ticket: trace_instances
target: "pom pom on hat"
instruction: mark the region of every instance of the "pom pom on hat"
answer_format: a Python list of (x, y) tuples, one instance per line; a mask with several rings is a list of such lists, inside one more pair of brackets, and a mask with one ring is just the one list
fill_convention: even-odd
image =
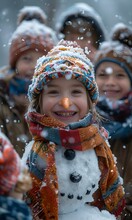
[(95, 62), (95, 73), (96, 75), (96, 71), (100, 64), (104, 62), (113, 62), (117, 64), (123, 68), (127, 74), (132, 84), (132, 49), (131, 51), (132, 43), (132, 29), (124, 24), (122, 23), (117, 23), (113, 28), (110, 35), (111, 36), (111, 40), (109, 41), (103, 42), (96, 54), (94, 64)]
[(33, 7), (29, 6), (31, 7), (26, 7), (21, 10), (19, 16), (18, 23), (20, 23), (15, 32), (14, 32), (10, 41), (9, 58), (9, 63), (11, 67), (11, 68), (15, 68), (16, 63), (20, 56), (25, 52), (29, 50), (41, 51), (43, 54), (47, 54), (48, 51), (53, 48), (53, 46), (57, 44), (58, 40), (55, 32), (49, 27), (45, 25), (42, 21), (46, 20), (45, 19), (44, 14), (41, 13), (41, 9), (38, 8), (40, 7)]
[(128, 26), (123, 23), (117, 23), (113, 28), (111, 31), (111, 39), (116, 41), (116, 40), (125, 45), (131, 48), (132, 50), (132, 28)]
[(40, 7), (34, 6), (26, 6), (24, 7), (19, 11), (18, 15), (17, 24), (20, 25), (20, 24), (23, 20), (27, 20), (28, 21), (34, 19), (38, 20), (41, 23), (46, 24), (47, 22), (47, 17), (45, 13)]
[(86, 56), (83, 51), (76, 42), (67, 41), (61, 40), (47, 55), (42, 57), (38, 60), (34, 75), (32, 82), (33, 83), (29, 86), (28, 95), (30, 101), (36, 96), (40, 94), (46, 84), (52, 80), (55, 79), (62, 77), (65, 77), (67, 80), (72, 78), (81, 81), (87, 89), (93, 103), (96, 103), (98, 98), (98, 90), (97, 85), (95, 81), (94, 75), (94, 71), (93, 66), (91, 62)]
[(7, 195), (15, 186), (18, 180), (18, 177), (20, 173), (20, 160), (19, 156), (15, 150), (14, 151), (13, 147), (10, 142), (4, 134), (0, 132), (0, 195)]

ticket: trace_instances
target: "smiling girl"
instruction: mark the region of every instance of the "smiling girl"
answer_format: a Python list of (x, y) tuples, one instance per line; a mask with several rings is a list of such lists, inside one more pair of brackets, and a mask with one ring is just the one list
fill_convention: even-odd
[(0, 69), (0, 101), (1, 105), (0, 112), (0, 127), (3, 133), (9, 138), (13, 145), (15, 149), (20, 156), (22, 156), (24, 151), (25, 145), (27, 143), (31, 140), (31, 136), (28, 130), (27, 125), (25, 121), (24, 115), (26, 111), (28, 102), (27, 95), (28, 87), (31, 83), (31, 79), (36, 65), (37, 59), (43, 55), (46, 55), (49, 50), (57, 43), (57, 38), (55, 32), (50, 28), (45, 25), (46, 20), (46, 16), (42, 9), (36, 6), (25, 6), (19, 11), (18, 18), (18, 26), (12, 35), (10, 40), (9, 55), (9, 66)]
[(125, 188), (127, 204), (127, 213), (123, 219), (132, 219), (132, 208), (131, 210), (132, 202), (132, 171), (131, 167), (132, 161), (132, 102), (132, 29), (123, 24), (117, 24), (112, 31), (112, 37), (111, 41), (103, 43), (97, 53), (95, 61), (95, 72), (96, 80), (99, 90), (100, 96), (100, 100), (98, 101), (97, 108), (101, 115), (108, 119), (103, 124), (110, 134), (110, 141), (112, 151), (118, 160), (117, 165), (120, 173), (124, 180), (124, 184)]
[[(124, 206), (124, 193), (114, 159), (111, 151), (107, 143), (107, 132), (97, 124), (98, 118), (94, 107), (98, 98), (98, 89), (94, 77), (93, 65), (76, 42), (62, 41), (45, 56), (41, 57), (38, 61), (32, 81), (28, 93), (30, 102), (29, 109), (27, 113), (27, 121), (29, 125), (29, 129), (33, 137), (33, 141), (28, 145), (24, 154), (23, 159), (28, 165), (33, 181), (34, 188), (26, 194), (26, 200), (32, 210), (34, 220), (35, 219), (60, 219), (59, 215), (64, 214), (66, 210), (63, 210), (63, 201), (61, 205), (61, 195), (58, 184), (60, 176), (64, 175), (57, 170), (57, 156), (60, 152), (59, 149), (63, 149), (64, 153), (63, 158), (65, 160), (66, 149), (75, 152), (80, 152), (80, 154), (84, 151), (88, 153), (90, 149), (97, 159), (99, 168), (101, 173), (98, 190), (95, 193), (93, 204), (89, 204), (102, 209), (105, 209), (119, 217)], [(84, 194), (78, 203), (85, 205), (86, 201), (88, 202), (88, 193), (84, 193)], [(73, 198), (69, 196), (69, 197), (64, 200), (66, 201), (68, 206)], [(76, 176), (75, 184), (79, 187), (78, 180), (81, 176)], [(67, 161), (66, 169), (68, 169), (69, 162)], [(89, 182), (86, 177), (85, 184)], [(67, 181), (72, 181), (69, 177)], [(84, 213), (84, 219), (87, 219), (85, 215)]]

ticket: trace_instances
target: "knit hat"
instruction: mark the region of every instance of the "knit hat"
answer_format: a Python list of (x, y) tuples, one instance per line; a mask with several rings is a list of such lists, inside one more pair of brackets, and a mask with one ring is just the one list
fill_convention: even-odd
[(40, 7), (36, 6), (25, 6), (19, 11), (18, 15), (17, 24), (20, 25), (20, 23), (24, 20), (30, 21), (31, 20), (37, 18), (35, 19), (39, 20), (40, 23), (45, 24), (47, 23), (47, 15), (45, 13)]
[(96, 54), (95, 59), (95, 75), (97, 70), (101, 63), (106, 62), (112, 62), (117, 64), (124, 69), (128, 76), (132, 84), (132, 29), (124, 24), (122, 23), (117, 23), (113, 28), (110, 34), (111, 36), (111, 40), (103, 43), (102, 44), (100, 47), (100, 48)]
[[(89, 5), (81, 2), (82, 3), (76, 3), (74, 4), (62, 13), (59, 18), (59, 21), (57, 21), (56, 26), (56, 30), (58, 34), (62, 35), (66, 26), (72, 26), (72, 21), (73, 19), (77, 19), (81, 18), (86, 21), (86, 22), (91, 24), (95, 31), (95, 35), (97, 35), (99, 40), (98, 40), (97, 44), (99, 47), (99, 43), (100, 43), (107, 39), (107, 32), (104, 25), (102, 20), (99, 14)], [(81, 31), (81, 28), (80, 29)]]
[(13, 147), (10, 142), (4, 134), (0, 132), (0, 195), (5, 195), (9, 193), (14, 187), (16, 184), (18, 180), (18, 177), (20, 173), (20, 160), (19, 156), (13, 148)]
[(38, 60), (34, 75), (32, 80), (32, 84), (29, 86), (28, 95), (30, 102), (36, 95), (40, 94), (46, 84), (52, 80), (55, 79), (62, 77), (65, 77), (67, 80), (72, 78), (81, 81), (87, 89), (93, 103), (96, 103), (98, 98), (98, 91), (94, 76), (94, 71), (93, 66), (91, 62), (86, 56), (83, 51), (77, 44), (76, 42), (67, 41), (61, 40), (58, 44), (58, 45), (53, 48), (46, 56), (44, 56)]
[(22, 194), (26, 192), (32, 188), (32, 180), (30, 174), (26, 165), (22, 164), (21, 160), (18, 154), (15, 150), (7, 137), (0, 131), (0, 195), (14, 195), (14, 193), (22, 193)]
[(45, 25), (46, 20), (46, 16), (44, 12), (38, 7), (34, 6), (28, 6), (19, 11), (17, 22), (19, 26), (17, 28), (15, 32), (14, 32), (10, 41), (9, 58), (9, 63), (11, 67), (11, 68), (15, 68), (16, 63), (20, 56), (25, 52), (29, 50), (41, 51), (45, 54), (56, 45), (57, 41), (57, 38), (55, 32), (49, 27)]

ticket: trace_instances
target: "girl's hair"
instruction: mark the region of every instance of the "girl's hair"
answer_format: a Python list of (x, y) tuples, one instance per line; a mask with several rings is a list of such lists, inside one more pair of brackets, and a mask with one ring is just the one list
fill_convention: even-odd
[(31, 111), (33, 108), (36, 112), (41, 113), (41, 108), (40, 107), (41, 101), (42, 91), (40, 94), (36, 95), (34, 95), (29, 105), (28, 110), (29, 111)]

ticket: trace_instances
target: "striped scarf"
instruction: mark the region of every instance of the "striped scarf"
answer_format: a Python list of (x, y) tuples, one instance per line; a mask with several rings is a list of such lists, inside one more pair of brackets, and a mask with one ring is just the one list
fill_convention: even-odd
[[(105, 138), (101, 135), (99, 130), (97, 126), (92, 124), (92, 115), (88, 114), (85, 118), (76, 123), (72, 123), (67, 126), (63, 123), (53, 118), (33, 112), (29, 112), (27, 115), (27, 121), (29, 125), (30, 132), (31, 132), (35, 140), (29, 155), (27, 162), (33, 181), (33, 187), (27, 194), (25, 199), (28, 204), (31, 208), (33, 213), (33, 217), (35, 220), (40, 219), (45, 219), (47, 220), (51, 219), (58, 220), (58, 184), (56, 168), (55, 161), (55, 152), (58, 145), (60, 145), (65, 148), (77, 150), (82, 151), (94, 148), (99, 160), (99, 167), (101, 171), (101, 177), (99, 185), (99, 189), (100, 193), (95, 194), (95, 200), (94, 205), (95, 205), (102, 209), (106, 209), (115, 215), (119, 215), (123, 208), (124, 204), (124, 196), (123, 189), (120, 183), (119, 178), (118, 172), (113, 159), (113, 156), (110, 149), (106, 143)], [(36, 163), (41, 160), (41, 165)], [(98, 203), (99, 200), (103, 202)]]

